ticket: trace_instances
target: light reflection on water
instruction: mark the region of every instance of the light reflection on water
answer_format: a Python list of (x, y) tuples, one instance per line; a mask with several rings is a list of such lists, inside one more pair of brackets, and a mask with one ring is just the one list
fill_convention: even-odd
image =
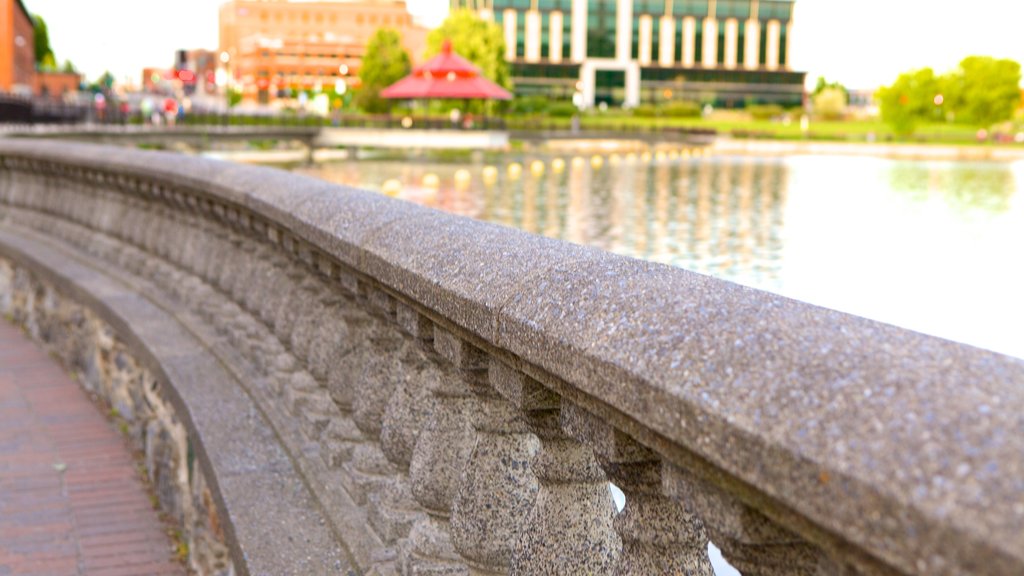
[[(565, 158), (564, 171), (555, 170), (551, 156), (526, 156), (518, 154), (496, 160), (497, 178), (487, 179), (484, 163), (457, 163), (405, 158), (349, 161), (296, 169), (302, 172), (346, 185), (379, 190), (387, 179), (398, 179), (404, 187), (400, 197), (436, 208), (618, 253), (677, 266), (857, 314), (1024, 358), (1024, 275), (1019, 272), (1024, 240), (1024, 163), (926, 162), (838, 156), (653, 158), (602, 156), (600, 165), (589, 157)], [(420, 185), (426, 174), (440, 176), (440, 188), (430, 190)], [(518, 178), (507, 170), (511, 161), (523, 166)], [(544, 162), (543, 173), (530, 171), (534, 161)], [(457, 179), (457, 170), (468, 170), (469, 180)]]

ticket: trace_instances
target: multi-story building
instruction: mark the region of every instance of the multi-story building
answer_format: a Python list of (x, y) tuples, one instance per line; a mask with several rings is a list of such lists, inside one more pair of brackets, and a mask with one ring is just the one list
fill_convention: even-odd
[(33, 93), (35, 70), (34, 25), (28, 12), (21, 0), (0, 0), (0, 91), (29, 94)]
[(521, 95), (538, 95), (567, 100), (578, 94), (584, 107), (600, 103), (634, 105), (676, 100), (686, 100), (733, 107), (751, 103), (775, 103), (794, 106), (802, 103), (805, 73), (792, 70), (793, 0), (453, 0), (452, 8), (470, 8), (502, 27), (516, 92)]
[(295, 90), (332, 88), (342, 81), (347, 86), (355, 81), (367, 43), (378, 28), (396, 29), (402, 37), (404, 46), (414, 61), (419, 60), (424, 50), (427, 30), (415, 24), (403, 0), (367, 0), (346, 2), (265, 0), (233, 0), (220, 7), (220, 49), (233, 83), (241, 87), (244, 98), (265, 103)]

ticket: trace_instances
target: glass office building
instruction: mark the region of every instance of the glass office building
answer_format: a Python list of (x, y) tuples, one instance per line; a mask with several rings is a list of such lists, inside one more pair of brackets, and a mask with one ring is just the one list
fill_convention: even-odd
[(602, 103), (634, 106), (639, 104), (684, 100), (735, 108), (753, 103), (802, 104), (805, 73), (793, 71), (790, 65), (794, 0), (455, 0), (451, 7), (472, 9), (501, 26), (506, 40), (506, 58), (510, 62), (516, 93), (568, 100), (578, 93), (587, 107)]

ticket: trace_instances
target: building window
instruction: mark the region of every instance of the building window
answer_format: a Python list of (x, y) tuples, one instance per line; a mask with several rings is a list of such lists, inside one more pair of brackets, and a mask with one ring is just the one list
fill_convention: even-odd
[(615, 0), (588, 0), (587, 51), (587, 56), (593, 58), (615, 58), (617, 8)]
[(736, 18), (742, 20), (750, 18), (751, 8), (749, 0), (718, 0), (716, 4), (716, 17), (720, 20), (724, 20), (728, 18)]
[(717, 63), (722, 66), (725, 62), (725, 54), (726, 44), (725, 29), (726, 27), (724, 22), (719, 22), (718, 29), (717, 52)]
[(694, 16), (700, 18), (706, 17), (709, 11), (708, 6), (708, 0), (677, 0), (674, 4), (674, 13), (683, 16)]
[(550, 12), (541, 12), (541, 53), (540, 55), (542, 59), (548, 59), (550, 55)]
[(774, 19), (786, 22), (790, 21), (792, 10), (792, 2), (788, 1), (772, 0), (762, 0), (759, 4), (758, 17), (762, 22)]
[(782, 25), (780, 29), (779, 46), (779, 66), (784, 67), (787, 60), (787, 25)]

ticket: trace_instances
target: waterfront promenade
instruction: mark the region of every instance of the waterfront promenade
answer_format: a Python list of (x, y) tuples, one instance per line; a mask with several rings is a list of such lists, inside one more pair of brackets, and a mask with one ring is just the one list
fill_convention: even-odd
[(185, 575), (185, 568), (175, 560), (171, 541), (148, 496), (127, 444), (78, 384), (71, 380), (58, 364), (8, 322), (0, 320), (0, 575), (8, 576), (33, 574), (126, 576), (142, 574), (163, 575)]

